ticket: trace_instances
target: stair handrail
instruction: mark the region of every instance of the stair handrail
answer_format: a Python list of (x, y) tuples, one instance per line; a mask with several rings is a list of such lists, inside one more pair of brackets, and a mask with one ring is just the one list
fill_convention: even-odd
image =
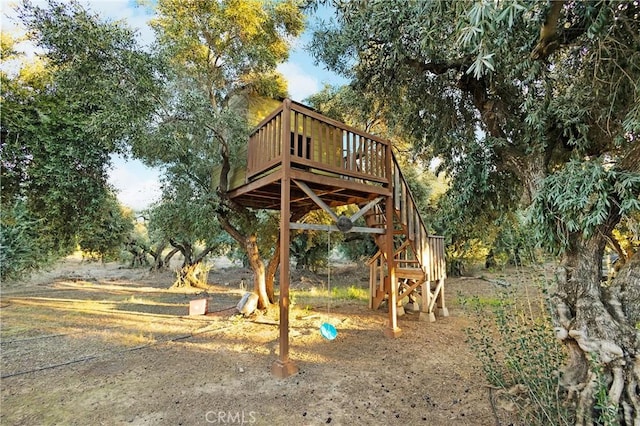
[[(395, 179), (393, 174), (398, 172), (399, 180), (406, 188), (406, 192), (407, 194), (413, 209), (417, 212), (418, 226), (422, 228), (420, 233), (420, 237), (422, 240), (422, 234), (427, 239), (426, 244), (431, 248), (430, 239), (439, 239), (443, 238), (430, 234), (418, 209), (416, 201), (406, 179), (403, 174), (394, 152), (392, 150), (391, 155), (393, 162), (393, 166), (391, 179)], [(438, 271), (442, 266), (441, 264), (439, 268), (434, 265), (425, 263), (424, 260), (423, 246), (425, 245), (425, 241), (411, 241), (411, 238), (408, 238), (414, 251), (420, 263), (421, 268), (428, 277), (435, 279), (443, 277), (439, 274), (434, 277), (431, 276), (435, 266)], [(429, 260), (432, 264), (434, 261), (433, 257), (436, 256), (438, 261), (444, 261), (445, 257), (443, 251), (438, 250), (438, 253), (430, 253), (430, 258)], [(396, 192), (397, 191), (393, 190), (392, 193), (395, 198)], [(443, 246), (441, 250), (445, 250)]]
[[(391, 173), (398, 173), (400, 177), (400, 180), (405, 187), (408, 188), (406, 192), (411, 200), (412, 205), (415, 210), (418, 211), (418, 207), (409, 185), (401, 170), (400, 166), (398, 162), (395, 154), (392, 149), (391, 155), (393, 162), (394, 167)], [(418, 219), (426, 237), (431, 236), (424, 222), (421, 214), (418, 214)], [(414, 252), (416, 248), (414, 245)], [(392, 193), (395, 195), (395, 192)]]

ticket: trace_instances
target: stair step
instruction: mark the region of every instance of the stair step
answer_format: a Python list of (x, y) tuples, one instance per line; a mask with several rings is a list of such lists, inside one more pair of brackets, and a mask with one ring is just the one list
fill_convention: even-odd
[(424, 271), (420, 268), (412, 268), (406, 267), (408, 268), (396, 268), (396, 278), (404, 278), (416, 280), (424, 280), (426, 275)]

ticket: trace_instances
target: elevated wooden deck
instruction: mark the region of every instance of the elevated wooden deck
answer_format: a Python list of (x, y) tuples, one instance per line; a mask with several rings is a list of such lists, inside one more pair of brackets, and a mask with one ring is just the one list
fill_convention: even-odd
[[(229, 195), (238, 203), (249, 207), (279, 210), (281, 206), (281, 180), (285, 169), (291, 179), (303, 181), (330, 207), (367, 202), (379, 196), (391, 196), (390, 146), (388, 142), (371, 135), (367, 135), (344, 124), (328, 118), (298, 103), (287, 100), (261, 122), (251, 135), (248, 146), (246, 174), (242, 183), (236, 179)], [(318, 209), (315, 202), (294, 184), (291, 189), (291, 211)]]

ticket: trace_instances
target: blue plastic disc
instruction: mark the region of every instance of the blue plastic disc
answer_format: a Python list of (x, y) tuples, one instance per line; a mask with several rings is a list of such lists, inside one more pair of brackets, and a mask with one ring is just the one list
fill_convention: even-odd
[(328, 340), (334, 340), (337, 336), (337, 331), (335, 327), (331, 324), (325, 322), (321, 325), (320, 330), (321, 333), (324, 338)]

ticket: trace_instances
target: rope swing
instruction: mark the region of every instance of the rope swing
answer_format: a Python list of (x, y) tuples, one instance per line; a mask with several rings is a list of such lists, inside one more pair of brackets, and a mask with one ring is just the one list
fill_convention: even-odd
[[(330, 306), (332, 297), (331, 290), (331, 281), (330, 283), (331, 275), (330, 267), (331, 265), (330, 261), (331, 247), (331, 231), (328, 231), (327, 258), (327, 288), (328, 292), (327, 307), (327, 319), (330, 314)], [(328, 340), (334, 340), (337, 336), (337, 331), (335, 327), (331, 324), (326, 321), (320, 326), (320, 332), (323, 337)]]

